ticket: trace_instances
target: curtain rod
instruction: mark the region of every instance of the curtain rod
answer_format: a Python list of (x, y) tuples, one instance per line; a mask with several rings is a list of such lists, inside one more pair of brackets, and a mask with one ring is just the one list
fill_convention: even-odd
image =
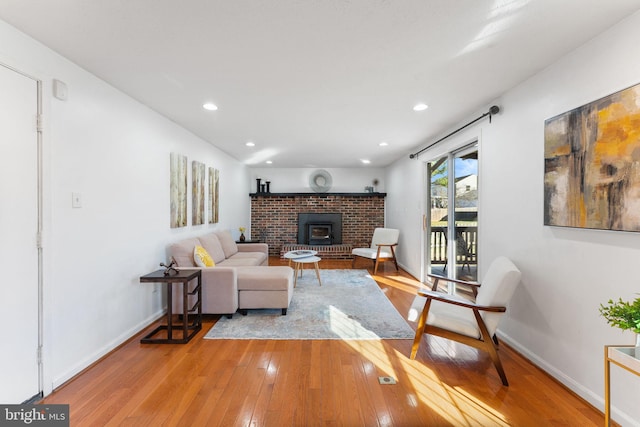
[(410, 159), (418, 158), (418, 155), (430, 148), (462, 130), (478, 121), (487, 116), (489, 116), (491, 122), (491, 116), (496, 114), (500, 111), (500, 107), (493, 105), (488, 111), (472, 121), (459, 128), (422, 149), (415, 153), (409, 155)]

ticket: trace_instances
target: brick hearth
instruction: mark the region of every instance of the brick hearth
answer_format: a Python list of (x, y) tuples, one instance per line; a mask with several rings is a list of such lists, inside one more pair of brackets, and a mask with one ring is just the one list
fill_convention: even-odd
[(270, 256), (281, 256), (286, 245), (295, 245), (293, 249), (309, 249), (308, 245), (297, 245), (297, 222), (299, 213), (342, 213), (342, 244), (333, 249), (320, 245), (312, 247), (322, 257), (340, 259), (348, 258), (352, 247), (368, 247), (375, 227), (384, 227), (385, 207), (385, 199), (386, 193), (329, 193), (325, 194), (311, 193), (251, 193), (251, 239), (260, 240), (269, 244), (269, 250)]
[(283, 244), (280, 253), (281, 259), (287, 251), (302, 250), (312, 250), (317, 251), (317, 256), (328, 259), (351, 259), (351, 252), (354, 246), (350, 245), (339, 244), (333, 245), (314, 245), (292, 244)]

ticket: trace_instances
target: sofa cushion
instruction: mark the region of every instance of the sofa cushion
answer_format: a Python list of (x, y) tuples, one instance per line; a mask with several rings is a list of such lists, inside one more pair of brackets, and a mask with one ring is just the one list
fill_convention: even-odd
[(267, 254), (260, 252), (239, 252), (228, 259), (239, 260), (243, 260), (244, 265), (262, 265), (268, 257)]
[(223, 261), (226, 257), (218, 237), (215, 233), (209, 233), (199, 238), (202, 246), (209, 254), (215, 263), (217, 264)]
[(260, 266), (261, 264), (256, 259), (246, 258), (238, 258), (234, 256), (225, 260), (218, 264), (218, 266), (231, 267), (247, 267)]
[(225, 255), (225, 258), (228, 258), (236, 254), (238, 251), (237, 245), (234, 239), (233, 239), (229, 230), (222, 230), (220, 231), (216, 231), (216, 234), (218, 237)]
[(237, 270), (237, 282), (239, 291), (257, 290), (268, 291), (277, 291), (288, 290), (293, 280), (293, 269), (286, 266), (259, 266), (255, 267), (247, 267)]
[(200, 267), (215, 267), (215, 263), (214, 261), (206, 250), (206, 249), (199, 245), (195, 246), (193, 255), (195, 264)]
[(193, 255), (193, 251), (196, 245), (200, 245), (199, 239), (195, 238), (189, 238), (175, 243), (170, 246), (170, 255), (176, 262), (179, 267), (192, 267), (196, 266), (194, 262)]

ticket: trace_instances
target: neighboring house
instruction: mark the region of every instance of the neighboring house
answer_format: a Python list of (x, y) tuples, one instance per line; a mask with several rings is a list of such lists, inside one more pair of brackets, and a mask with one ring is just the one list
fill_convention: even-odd
[(461, 196), (467, 193), (472, 192), (476, 192), (478, 188), (477, 183), (478, 179), (477, 175), (465, 175), (467, 176), (457, 178), (455, 184), (456, 192), (456, 196)]
[[(456, 209), (461, 208), (469, 208), (473, 207), (477, 208), (477, 175), (469, 175), (456, 179), (455, 187), (456, 189)], [(439, 184), (433, 184), (430, 186), (431, 202), (431, 208), (448, 208), (448, 198), (446, 186)]]

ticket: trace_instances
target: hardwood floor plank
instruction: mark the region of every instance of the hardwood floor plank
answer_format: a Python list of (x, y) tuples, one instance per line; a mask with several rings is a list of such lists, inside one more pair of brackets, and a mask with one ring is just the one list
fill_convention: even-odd
[(260, 393), (264, 390), (263, 386), (268, 380), (268, 367), (273, 353), (274, 341), (263, 341), (260, 348), (256, 348), (256, 352), (254, 356), (255, 362), (247, 372), (245, 397), (242, 405), (239, 409), (237, 418), (234, 425), (249, 425), (254, 418), (254, 412), (260, 397)]
[[(246, 388), (250, 381), (255, 381), (257, 372), (252, 365), (252, 359), (256, 353), (260, 348), (260, 342), (255, 340), (248, 340), (247, 345), (240, 351), (236, 352), (236, 355), (238, 363), (231, 376), (228, 384), (225, 388), (225, 392), (216, 404), (218, 410), (211, 415), (206, 424), (214, 426), (219, 425), (225, 426), (233, 425), (239, 414), (239, 410), (246, 396)], [(260, 378), (256, 379), (260, 382)]]
[(263, 367), (265, 371), (264, 379), (260, 385), (260, 389), (256, 391), (255, 395), (248, 396), (245, 409), (252, 412), (247, 425), (261, 426), (265, 425), (268, 407), (273, 395), (274, 384), (276, 381), (278, 368), (281, 364), (281, 356), (282, 351), (277, 351), (279, 341), (272, 340), (268, 342), (268, 346), (262, 359), (266, 359), (265, 355), (269, 355), (267, 364)]
[[(603, 424), (603, 415), (507, 346), (501, 345), (499, 351), (511, 387), (503, 387), (490, 359), (484, 352), (437, 337), (423, 337), (415, 360), (409, 359), (412, 340), (353, 341), (329, 340), (204, 340), (205, 333), (217, 320), (218, 316), (205, 316), (203, 330), (186, 345), (140, 344), (139, 339), (158, 324), (152, 325), (45, 398), (42, 403), (70, 403), (71, 426), (86, 426), (267, 426), (394, 426), (453, 425), (510, 426), (569, 425), (594, 426)], [(418, 288), (425, 287), (409, 275), (384, 263), (373, 278), (400, 313), (406, 315)], [(322, 260), (320, 268), (350, 268), (350, 261)], [(389, 375), (398, 380), (396, 385), (380, 385), (377, 377)], [(270, 265), (287, 265), (286, 261), (272, 258)]]
[(369, 360), (358, 355), (356, 365), (356, 374), (361, 392), (366, 398), (365, 403), (366, 407), (365, 412), (370, 418), (365, 420), (367, 425), (372, 425), (385, 426), (390, 425), (391, 418), (387, 407), (379, 387), (374, 365)]
[(224, 393), (225, 389), (213, 386), (203, 388), (203, 394), (192, 405), (188, 413), (182, 414), (182, 417), (180, 421), (177, 425), (182, 426), (208, 426), (213, 413), (218, 411), (217, 403), (221, 398)]
[(341, 388), (337, 391), (339, 419), (344, 426), (365, 426), (364, 418), (362, 414), (359, 388), (356, 381), (356, 376), (354, 371), (354, 367), (352, 363), (344, 363), (343, 357), (340, 357), (341, 363), (338, 374), (342, 382)]
[(322, 373), (320, 377), (320, 394), (321, 398), (318, 403), (319, 415), (318, 419), (329, 425), (335, 423), (337, 416), (337, 406), (335, 389), (336, 390), (341, 382), (336, 380), (334, 373), (336, 368), (333, 363), (333, 340), (328, 340), (321, 344), (319, 349), (315, 353), (320, 354), (319, 365), (317, 369), (312, 369), (312, 371), (316, 370)]

